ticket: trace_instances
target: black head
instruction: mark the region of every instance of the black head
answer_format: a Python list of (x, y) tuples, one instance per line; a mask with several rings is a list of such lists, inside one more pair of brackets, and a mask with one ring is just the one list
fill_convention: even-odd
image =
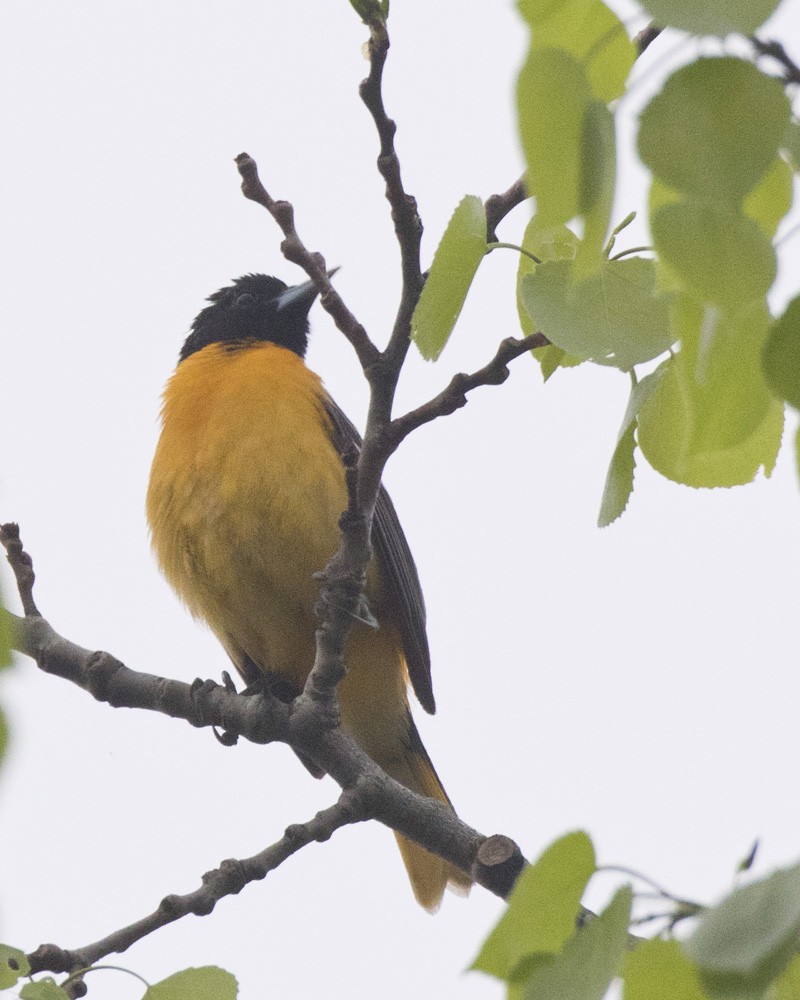
[(309, 326), (307, 314), (318, 292), (311, 282), (290, 288), (278, 278), (259, 274), (248, 274), (234, 280), (233, 284), (217, 291), (207, 299), (211, 304), (202, 310), (192, 323), (192, 330), (181, 350), (179, 362), (208, 345), (219, 343), (240, 346), (255, 342), (271, 342), (289, 349), (304, 358), (307, 347)]

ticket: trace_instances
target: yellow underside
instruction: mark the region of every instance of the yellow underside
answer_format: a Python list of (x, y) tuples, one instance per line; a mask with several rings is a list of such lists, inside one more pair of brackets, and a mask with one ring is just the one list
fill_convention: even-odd
[[(211, 345), (182, 361), (164, 393), (162, 433), (154, 459), (147, 499), (147, 512), (155, 552), (165, 576), (195, 616), (206, 620), (237, 666), (248, 660), (301, 689), (314, 661), (316, 624), (313, 609), (320, 585), (313, 575), (323, 569), (339, 544), (338, 520), (347, 503), (342, 462), (331, 441), (321, 382), (295, 353), (268, 342), (237, 350)], [(364, 748), (389, 774), (417, 792), (446, 801), (445, 795), (425, 755), (407, 750), (407, 671), (398, 633), (381, 608), (378, 572), (373, 565), (368, 575), (368, 598), (381, 626), (377, 631), (356, 622), (345, 650), (349, 670), (338, 691), (343, 723)], [(437, 907), (448, 879), (464, 886), (467, 877), (414, 845), (398, 837), (417, 899), (430, 910)]]

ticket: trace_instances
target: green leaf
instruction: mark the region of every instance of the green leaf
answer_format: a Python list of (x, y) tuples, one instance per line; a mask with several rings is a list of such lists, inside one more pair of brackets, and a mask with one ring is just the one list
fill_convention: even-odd
[(794, 171), (800, 173), (800, 121), (792, 118), (788, 124), (781, 143), (781, 148), (788, 159)]
[(597, 525), (602, 528), (611, 524), (624, 512), (633, 489), (635, 437), (639, 409), (655, 390), (664, 370), (663, 364), (657, 370), (633, 385), (613, 456), (607, 474)]
[(614, 116), (600, 101), (592, 101), (587, 107), (584, 122), (581, 155), (580, 209), (585, 218), (584, 235), (577, 250), (575, 275), (577, 279), (583, 279), (598, 271), (607, 258), (604, 251), (613, 205), (616, 171), (616, 145)]
[(636, 421), (634, 416), (626, 425), (617, 442), (607, 474), (598, 519), (598, 527), (606, 527), (621, 516), (625, 510), (633, 490), (635, 462), (635, 437)]
[(575, 358), (554, 345), (532, 350), (533, 357), (540, 363), (543, 382), (547, 382), (557, 369), (574, 367), (582, 363), (581, 359)]
[(706, 0), (641, 0), (641, 5), (659, 26), (678, 28), (697, 35), (708, 34), (724, 37), (732, 32), (751, 36), (778, 7), (780, 0), (715, 0), (714, 4)]
[[(584, 118), (581, 147), (581, 171), (579, 213), (585, 215), (602, 202), (609, 201), (609, 186), (612, 198), (615, 172), (615, 137), (613, 116), (602, 102), (594, 100), (588, 104)], [(608, 220), (602, 228), (604, 236), (608, 226)]]
[(695, 932), (681, 944), (685, 954), (701, 969), (705, 986), (715, 993), (736, 989), (762, 990), (787, 967), (794, 953), (797, 937), (800, 932), (800, 865), (795, 865), (737, 890), (702, 915)]
[(761, 424), (744, 440), (732, 446), (703, 451), (693, 447), (694, 415), (692, 397), (687, 395), (685, 376), (676, 356), (667, 362), (661, 382), (652, 396), (642, 407), (639, 414), (637, 440), (640, 449), (654, 469), (673, 481), (696, 487), (729, 487), (751, 482), (762, 466), (767, 477), (771, 474), (779, 451), (783, 426), (783, 405), (777, 402), (770, 406)]
[(796, 296), (791, 302), (782, 316), (773, 322), (763, 349), (762, 361), (764, 373), (768, 384), (775, 395), (787, 401), (796, 408), (800, 409), (800, 296)]
[(141, 1000), (236, 1000), (238, 993), (237, 981), (231, 973), (214, 966), (185, 969), (149, 987)]
[(640, 944), (626, 956), (623, 969), (624, 989), (624, 1000), (699, 1000), (707, 1000), (706, 994), (702, 991), (696, 968), (684, 955), (677, 941), (653, 939)]
[(558, 952), (574, 932), (581, 899), (589, 878), (595, 870), (595, 857), (590, 838), (583, 832), (573, 832), (561, 838), (548, 847), (536, 863), (524, 869), (517, 881), (509, 899), (507, 909), (484, 943), (471, 967), (503, 980), (508, 980), (523, 960), (531, 956)]
[(604, 260), (598, 273), (578, 284), (573, 281), (573, 264), (568, 261), (549, 262), (540, 266), (522, 281), (523, 302), (551, 341), (571, 355), (629, 369), (634, 365), (655, 358), (669, 347), (674, 340), (669, 321), (670, 296), (656, 293), (654, 262), (642, 258), (635, 257), (616, 261)]
[(793, 174), (788, 164), (777, 156), (759, 183), (746, 198), (743, 206), (745, 214), (758, 223), (769, 237), (774, 236), (779, 224), (791, 208), (793, 195)]
[[(666, 186), (654, 177), (650, 188), (648, 208), (651, 221), (662, 206), (674, 204), (682, 202), (682, 196)], [(657, 276), (657, 288), (663, 292), (684, 292), (683, 280), (672, 271), (667, 262), (661, 257), (656, 260)]]
[(701, 301), (723, 307), (735, 309), (764, 297), (774, 280), (777, 266), (775, 253), (767, 236), (758, 224), (734, 209), (702, 203), (682, 202), (663, 205), (650, 220), (655, 247), (673, 273), (678, 276), (688, 291)]
[(63, 989), (50, 976), (34, 982), (30, 982), (23, 986), (19, 995), (22, 1000), (69, 1000), (69, 994)]
[(769, 475), (777, 455), (782, 427), (782, 407), (775, 407), (760, 368), (760, 357), (768, 326), (768, 314), (761, 303), (732, 316), (711, 307), (704, 307), (685, 296), (674, 300), (672, 336), (681, 342), (681, 351), (661, 368), (663, 380), (639, 408), (637, 440), (651, 466), (672, 480), (694, 486), (731, 486), (751, 481), (762, 464)]
[(641, 159), (668, 187), (699, 200), (737, 206), (763, 176), (773, 160), (784, 137), (789, 119), (790, 105), (779, 81), (767, 76), (746, 61), (730, 57), (701, 59), (679, 70), (669, 78), (661, 93), (655, 96), (642, 113), (638, 143)]
[(533, 45), (521, 70), (517, 85), (517, 106), (521, 142), (528, 169), (527, 180), (529, 193), (537, 199), (537, 213), (541, 226), (552, 226), (569, 221), (580, 213), (585, 114), (592, 96), (584, 68), (574, 57), (558, 49), (539, 49)]
[(795, 957), (790, 963), (784, 972), (776, 982), (774, 988), (774, 998), (771, 1000), (800, 1000), (800, 957)]
[[(572, 231), (564, 225), (550, 226), (543, 227), (536, 215), (527, 224), (521, 245), (523, 249), (541, 261), (574, 259), (579, 240)], [(534, 272), (537, 266), (531, 258), (525, 254), (519, 254), (517, 277), (517, 307), (521, 329), (526, 336), (538, 330), (536, 320), (525, 307), (521, 297), (521, 284), (525, 276)]]
[(30, 972), (30, 966), (26, 954), (22, 950), (0, 943), (0, 989), (7, 989), (15, 985), (20, 978), (28, 976)]
[[(526, 228), (522, 246), (542, 262), (550, 260), (569, 260), (574, 259), (579, 241), (574, 232), (565, 225), (559, 225), (551, 227), (542, 227), (538, 218), (534, 216), (529, 222)], [(537, 266), (528, 258), (521, 256), (520, 261), (526, 260), (531, 270)]]
[[(574, 258), (579, 241), (576, 235), (565, 225), (542, 227), (536, 215), (528, 223), (523, 238), (522, 247), (542, 262), (550, 260), (569, 260)], [(522, 301), (521, 292), (521, 284), (526, 275), (534, 272), (537, 265), (526, 254), (519, 254), (516, 295), (517, 307), (521, 329), (526, 336), (537, 330), (536, 320), (529, 312)], [(544, 381), (548, 379), (558, 367), (579, 364), (579, 360), (566, 355), (562, 349), (552, 345), (532, 351), (533, 355), (540, 364)]]
[(689, 430), (689, 449), (694, 453), (724, 450), (745, 441), (761, 423), (773, 402), (760, 365), (762, 349), (768, 331), (769, 317), (766, 307), (760, 304), (731, 318), (712, 308), (705, 308), (684, 297), (680, 297), (675, 312), (676, 328), (682, 343), (677, 361), (687, 402), (691, 408), (692, 424)]
[(636, 58), (636, 50), (620, 20), (601, 0), (519, 0), (519, 10), (533, 30), (533, 43), (536, 48), (553, 48), (567, 51), (585, 66), (589, 82), (596, 97), (605, 102), (615, 99), (623, 94), (628, 74)]
[(464, 197), (454, 212), (436, 251), (430, 271), (411, 321), (412, 337), (425, 360), (437, 360), (455, 325), (476, 272), (486, 252), (486, 221), (483, 203), (478, 197), (469, 195)]
[(630, 887), (626, 886), (618, 891), (604, 912), (575, 933), (559, 954), (540, 963), (528, 972), (521, 995), (524, 1000), (603, 1000), (611, 982), (618, 971), (627, 947), (632, 895)]

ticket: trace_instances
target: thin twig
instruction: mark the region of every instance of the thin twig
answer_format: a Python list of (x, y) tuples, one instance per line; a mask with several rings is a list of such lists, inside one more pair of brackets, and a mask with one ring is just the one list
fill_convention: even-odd
[(749, 40), (760, 55), (770, 57), (779, 63), (784, 71), (783, 80), (787, 83), (800, 84), (800, 67), (787, 53), (784, 47), (780, 42), (773, 40), (762, 40), (754, 36)]
[[(143, 709), (182, 719), (199, 728), (214, 726), (234, 732), (251, 742), (260, 744), (288, 740), (289, 724), (289, 707), (266, 692), (245, 696), (212, 681), (196, 681), (192, 684), (132, 670), (107, 652), (88, 650), (62, 637), (37, 610), (22, 618), (0, 609), (8, 621), (14, 649), (32, 658), (43, 672), (68, 680), (110, 706)], [(23, 604), (28, 600), (33, 573), (32, 559), (22, 546), (18, 525), (0, 526), (0, 543), (5, 547), (12, 565), (21, 566), (25, 572), (17, 573), (18, 587)]]
[(423, 227), (416, 199), (404, 189), (399, 158), (394, 143), (396, 125), (386, 112), (382, 91), (383, 74), (390, 43), (385, 20), (377, 16), (369, 23), (370, 35), (368, 46), (370, 72), (359, 88), (359, 95), (373, 118), (380, 144), (377, 168), (385, 183), (385, 194), (389, 203), (401, 260), (401, 294), (388, 343), (378, 363), (363, 370), (371, 391), (362, 451), (358, 459), (356, 504), (362, 521), (351, 520), (351, 530), (344, 532), (342, 548), (331, 566), (340, 571), (349, 565), (354, 573), (363, 574), (369, 557), (372, 519), (385, 464), (390, 452), (384, 437), (390, 424), (398, 380), (410, 346), (411, 320), (424, 284), (420, 259)]
[(367, 819), (361, 787), (357, 785), (342, 793), (336, 804), (318, 813), (310, 821), (288, 827), (282, 838), (252, 857), (226, 860), (216, 869), (203, 875), (201, 886), (186, 895), (167, 895), (151, 914), (124, 927), (91, 944), (75, 949), (66, 950), (51, 944), (42, 945), (28, 956), (32, 974), (44, 971), (67, 973), (87, 969), (106, 956), (124, 952), (135, 943), (156, 930), (189, 915), (203, 916), (210, 914), (221, 899), (238, 893), (251, 882), (262, 880), (294, 854), (311, 843), (327, 841), (338, 829)]
[(32, 616), (21, 618), (0, 609), (11, 627), (12, 648), (34, 659), (42, 671), (69, 681), (91, 694), (97, 700), (116, 708), (143, 709), (182, 719), (197, 728), (217, 727), (240, 736), (253, 743), (288, 742), (289, 707), (268, 694), (242, 695), (231, 691), (213, 681), (197, 681), (193, 684), (132, 670), (107, 652), (88, 650), (60, 636), (45, 618)]
[(390, 44), (385, 21), (377, 17), (369, 24), (370, 36), (368, 43), (370, 70), (366, 79), (360, 84), (359, 94), (374, 120), (380, 144), (377, 166), (386, 186), (385, 190), (401, 255), (402, 293), (389, 344), (385, 353), (391, 364), (391, 369), (398, 372), (410, 342), (410, 320), (422, 289), (423, 281), (420, 260), (420, 252), (423, 227), (415, 197), (406, 192), (402, 180), (400, 162), (393, 142), (397, 127), (386, 111), (382, 93), (383, 72)]
[(530, 350), (550, 345), (550, 340), (543, 334), (538, 332), (521, 339), (507, 338), (502, 341), (493, 359), (481, 369), (470, 374), (461, 373), (454, 375), (447, 387), (435, 397), (391, 422), (390, 435), (392, 445), (395, 449), (413, 430), (439, 417), (452, 413), (467, 404), (467, 393), (480, 386), (501, 385), (509, 375), (508, 363)]
[(0, 526), (0, 542), (6, 550), (7, 559), (14, 573), (25, 617), (39, 617), (40, 614), (33, 598), (33, 587), (35, 579), (31, 558), (23, 548), (19, 533), (19, 526), (15, 523), (7, 523)]
[(641, 56), (650, 45), (661, 33), (663, 29), (651, 23), (649, 24), (634, 37), (633, 42), (637, 50), (638, 56)]
[(361, 509), (358, 493), (358, 451), (354, 448), (342, 457), (348, 496), (348, 507), (340, 519), (340, 527), (348, 545), (342, 544), (319, 577), (323, 582), (315, 611), (319, 624), (316, 636), (315, 661), (300, 697), (295, 700), (293, 707), (293, 725), (298, 726), (308, 725), (312, 731), (322, 725), (330, 730), (339, 724), (338, 703), (336, 699), (336, 687), (346, 674), (344, 643), (362, 604), (366, 580), (365, 568), (370, 558), (370, 526)]
[(507, 190), (501, 194), (492, 195), (485, 202), (485, 208), (487, 227), (487, 243), (497, 242), (496, 228), (509, 212), (528, 197), (525, 186), (525, 179), (524, 174)]
[(422, 226), (415, 199), (404, 190), (399, 160), (394, 145), (396, 125), (386, 112), (382, 92), (383, 72), (390, 44), (385, 21), (377, 16), (368, 24), (370, 32), (368, 47), (370, 72), (359, 88), (360, 96), (373, 118), (379, 139), (378, 169), (385, 182), (385, 189), (401, 254), (402, 288), (400, 301), (389, 342), (383, 353), (358, 354), (371, 392), (363, 445), (347, 478), (349, 506), (341, 522), (342, 536), (340, 545), (321, 575), (323, 582), (317, 607), (316, 657), (301, 697), (294, 702), (293, 719), (311, 737), (316, 726), (330, 730), (338, 721), (334, 687), (345, 673), (344, 643), (360, 607), (367, 565), (371, 556), (370, 540), (372, 520), (385, 463), (391, 452), (385, 441), (385, 432), (390, 422), (396, 385), (410, 342), (410, 321), (423, 285), (420, 261)]
[(649, 885), (659, 898), (667, 899), (682, 907), (698, 911), (704, 909), (702, 905), (675, 895), (661, 885), (653, 878), (630, 867), (613, 864), (598, 865), (597, 872), (612, 872), (630, 876)]
[[(222, 864), (193, 894), (167, 897), (153, 914), (75, 953), (43, 948), (34, 954), (34, 968), (55, 971), (83, 967), (113, 951), (123, 950), (149, 932), (186, 914), (211, 912), (217, 900), (265, 874), (310, 840), (326, 838), (340, 824), (373, 817), (469, 872), (485, 837), (462, 822), (441, 802), (418, 796), (392, 779), (338, 726), (334, 686), (344, 673), (343, 645), (360, 597), (368, 558), (371, 520), (383, 468), (395, 445), (386, 434), (398, 375), (408, 348), (410, 319), (422, 286), (419, 251), (422, 228), (414, 199), (404, 192), (393, 141), (395, 126), (384, 110), (380, 86), (389, 41), (384, 26), (371, 25), (371, 71), (361, 93), (376, 122), (382, 146), (378, 166), (385, 180), (403, 263), (403, 294), (388, 349), (382, 356), (330, 285), (322, 256), (307, 251), (297, 233), (291, 204), (273, 199), (259, 180), (256, 164), (247, 153), (236, 157), (245, 196), (266, 208), (284, 233), (282, 250), (287, 259), (301, 266), (322, 292), (322, 303), (355, 349), (373, 391), (362, 453), (347, 475), (350, 506), (342, 520), (342, 546), (326, 568), (321, 593), (316, 662), (303, 695), (289, 707), (278, 704), (277, 720), (271, 720), (269, 698), (238, 696), (215, 684), (189, 686), (132, 672), (107, 654), (94, 654), (65, 642), (40, 618), (38, 633), (28, 627), (20, 630), (20, 644), (43, 668), (68, 677), (108, 703), (150, 708), (185, 717), (195, 725), (216, 725), (254, 741), (282, 739), (333, 777), (349, 795), (352, 789), (361, 788), (356, 819), (327, 810), (336, 822), (291, 828), (283, 839), (253, 859)], [(519, 342), (505, 341), (493, 362), (471, 376), (458, 376), (443, 396), (406, 418), (406, 433), (419, 424), (463, 405), (457, 398), (481, 384), (499, 384), (507, 376), (507, 362), (524, 351), (547, 342), (541, 335)], [(476, 874), (480, 883), (505, 896), (513, 880), (503, 866), (484, 863)]]
[(321, 254), (309, 252), (296, 231), (293, 206), (287, 201), (273, 199), (260, 180), (256, 162), (249, 154), (243, 152), (234, 159), (242, 180), (241, 188), (245, 197), (261, 205), (269, 212), (284, 234), (281, 250), (286, 259), (302, 268), (313, 282), (320, 293), (320, 303), (332, 317), (337, 327), (351, 343), (362, 365), (365, 369), (376, 362), (380, 353), (370, 339), (365, 329), (347, 307), (341, 297), (330, 282), (325, 261)]
[[(313, 760), (346, 791), (358, 787), (359, 817), (376, 819), (465, 870), (472, 870), (479, 847), (487, 838), (463, 822), (443, 803), (418, 795), (388, 776), (341, 727), (309, 726), (298, 708), (299, 698), (290, 707), (267, 694), (240, 695), (212, 681), (185, 683), (132, 670), (106, 652), (91, 652), (61, 637), (41, 615), (21, 618), (4, 611), (12, 627), (13, 648), (32, 657), (43, 671), (69, 680), (110, 706), (150, 710), (184, 719), (196, 727), (216, 726), (257, 744), (280, 741)], [(485, 863), (476, 880), (497, 895), (505, 895), (508, 889), (500, 867)], [(12, 534), (21, 549), (18, 531)], [(352, 812), (354, 799), (346, 798)]]

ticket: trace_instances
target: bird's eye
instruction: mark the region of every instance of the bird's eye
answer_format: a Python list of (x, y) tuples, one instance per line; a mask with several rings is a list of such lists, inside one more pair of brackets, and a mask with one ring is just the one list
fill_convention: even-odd
[(246, 292), (239, 295), (234, 302), (234, 308), (248, 308), (255, 300), (255, 296), (250, 293)]

